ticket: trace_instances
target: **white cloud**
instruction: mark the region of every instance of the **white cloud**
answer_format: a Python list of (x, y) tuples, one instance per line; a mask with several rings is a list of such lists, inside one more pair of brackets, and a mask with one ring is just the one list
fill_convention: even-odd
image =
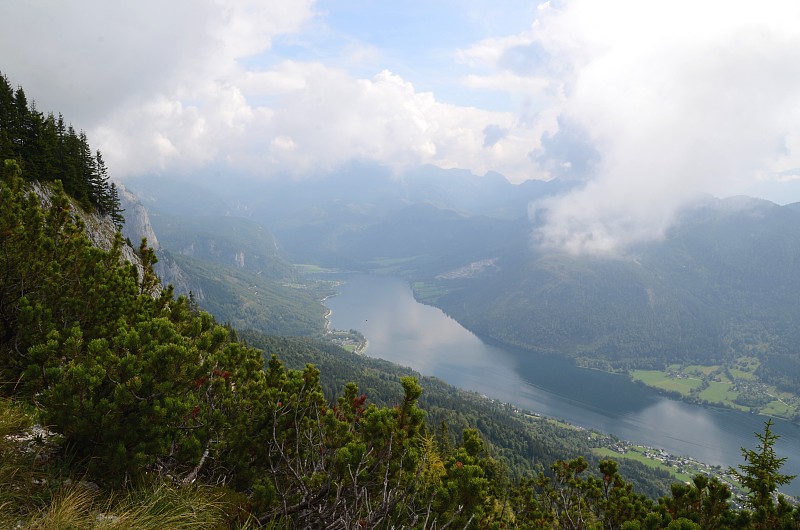
[[(469, 167), (478, 173), (499, 168), (518, 178), (528, 177), (533, 166), (524, 156), (534, 138), (532, 131), (517, 127), (515, 116), (439, 103), (431, 93), (417, 92), (411, 83), (388, 71), (381, 72), (371, 79), (354, 79), (344, 72), (321, 65), (288, 61), (274, 67), (268, 78), (275, 83), (252, 84), (253, 89), (276, 97), (275, 104), (263, 119), (253, 123), (249, 132), (265, 143), (264, 151), (239, 152), (235, 158), (252, 168), (259, 167), (266, 172), (287, 172), (300, 175), (315, 171), (327, 171), (353, 158), (375, 160), (398, 169), (431, 162), (443, 167)], [(492, 149), (484, 149), (484, 130), (491, 123), (510, 131), (492, 145)], [(291, 138), (292, 149), (288, 151), (278, 138)]]
[[(226, 81), (210, 80), (183, 91), (180, 98), (162, 97), (148, 105), (126, 108), (112, 115), (108, 125), (95, 131), (107, 153), (107, 159), (130, 174), (150, 170), (191, 170), (209, 162), (217, 156), (223, 157), (233, 167), (264, 176), (288, 174), (299, 176), (331, 169), (354, 158), (375, 160), (398, 169), (428, 163), (446, 167), (468, 167), (479, 173), (492, 169), (501, 171), (518, 180), (531, 177), (534, 166), (525, 155), (536, 138), (535, 131), (517, 125), (516, 116), (442, 104), (430, 93), (415, 91), (414, 86), (388, 71), (381, 72), (371, 79), (357, 79), (340, 70), (317, 63), (284, 61), (265, 71), (231, 73)], [(510, 132), (485, 150), (483, 130), (490, 124), (498, 124)], [(176, 149), (168, 151), (157, 149), (148, 155), (155, 138), (169, 138)]]
[[(537, 235), (542, 242), (577, 252), (606, 252), (662, 235), (678, 207), (696, 191), (708, 191), (724, 196), (753, 190), (759, 178), (800, 166), (800, 32), (800, 6), (795, 2), (691, 2), (684, 0), (650, 2), (573, 0), (541, 9), (539, 23), (528, 32), (509, 39), (483, 41), (464, 54), (492, 61), (496, 81), (520, 75), (528, 79), (548, 79), (552, 83), (531, 94), (560, 115), (559, 122), (582, 128), (601, 157), (583, 177), (590, 179), (582, 189), (538, 206), (547, 222)], [(524, 60), (507, 61), (510, 54), (522, 54), (536, 64), (530, 73), (514, 71)]]
[[(433, 93), (417, 91), (410, 82), (384, 69), (370, 78), (360, 78), (319, 61), (290, 59), (269, 52), (277, 35), (300, 35), (318, 15), (311, 0), (284, 2), (277, 0), (178, 0), (166, 3), (147, 0), (119, 4), (97, 0), (66, 1), (32, 0), (21, 9), (0, 8), (0, 45), (3, 68), (16, 81), (34, 91), (40, 109), (58, 109), (78, 127), (86, 129), (93, 144), (102, 149), (115, 177), (157, 171), (191, 171), (218, 160), (259, 175), (302, 174), (328, 170), (353, 158), (371, 159), (398, 169), (425, 163), (470, 169), (479, 174), (492, 169), (519, 181), (536, 175), (536, 165), (526, 156), (542, 132), (514, 115), (442, 103)], [(381, 53), (369, 43), (360, 43), (357, 50), (344, 45), (343, 53), (353, 55), (339, 64), (379, 62)], [(487, 145), (484, 132), (490, 126), (502, 128), (507, 133)], [(16, 41), (37, 42), (37, 46), (10, 51)]]
[(505, 55), (511, 50), (532, 45), (537, 42), (536, 35), (536, 30), (539, 24), (536, 22), (531, 30), (518, 34), (509, 36), (488, 38), (480, 41), (468, 48), (457, 52), (456, 57), (460, 60), (474, 66), (494, 66), (501, 63)]
[[(552, 0), (534, 8), (526, 2), (508, 3), (525, 15), (492, 17), (496, 22), (536, 16), (539, 20), (515, 21), (515, 31), (496, 31), (466, 47), (446, 53), (460, 32), (449, 25), (440, 43), (427, 36), (433, 53), (399, 52), (403, 28), (365, 28), (356, 35), (343, 34), (328, 13), (318, 13), (312, 0), (188, 0), (131, 2), (32, 0), (0, 3), (0, 65), (13, 82), (22, 84), (41, 110), (60, 110), (102, 150), (115, 177), (153, 171), (191, 171), (219, 161), (257, 175), (304, 174), (328, 170), (353, 158), (371, 159), (398, 169), (423, 163), (503, 173), (513, 180), (561, 175), (590, 179), (584, 191), (547, 203), (549, 225), (538, 235), (544, 241), (580, 250), (609, 249), (661, 234), (684, 199), (698, 189), (723, 195), (755, 191), (767, 181), (774, 187), (800, 163), (800, 7), (794, 1), (734, 2)], [(446, 102), (441, 93), (453, 93), (453, 78), (463, 93), (505, 99), (506, 113)], [(381, 31), (391, 29), (391, 52), (381, 48)], [(389, 18), (358, 12), (365, 24)], [(441, 79), (415, 79), (420, 71), (433, 76), (442, 71)], [(312, 31), (328, 27), (322, 40), (314, 41)], [(478, 0), (471, 3), (476, 13), (486, 6)], [(417, 88), (422, 86), (444, 89), (440, 94)], [(338, 46), (321, 52), (315, 44)], [(415, 20), (428, 12), (418, 6)], [(385, 66), (393, 58), (399, 68)]]
[(8, 78), (23, 86), (41, 110), (57, 109), (78, 127), (90, 131), (90, 139), (105, 151), (112, 171), (121, 175), (164, 167), (174, 160), (189, 168), (209, 160), (209, 154), (220, 150), (213, 143), (225, 135), (241, 133), (252, 112), (234, 83), (243, 75), (238, 60), (268, 50), (275, 36), (300, 30), (313, 15), (311, 0), (178, 0), (167, 2), (152, 0), (132, 2), (32, 0), (24, 3), (3, 3), (0, 7), (0, 62)]

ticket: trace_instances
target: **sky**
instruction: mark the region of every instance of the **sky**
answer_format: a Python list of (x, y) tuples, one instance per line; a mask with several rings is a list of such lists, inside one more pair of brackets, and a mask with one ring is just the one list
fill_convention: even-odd
[(300, 178), (325, 174), (353, 160), (372, 161), (401, 171), (423, 164), (503, 174), (510, 180), (565, 178), (582, 182), (570, 194), (531, 206), (532, 215), (545, 220), (536, 240), (573, 252), (607, 252), (663, 235), (682, 205), (701, 191), (723, 197), (745, 193), (783, 204), (800, 200), (800, 4), (796, 0), (751, 2), (735, 0), (553, 0), (546, 2), (511, 0), (136, 0), (22, 0), (0, 2), (0, 72), (24, 89), (39, 111), (59, 111), (103, 153), (113, 177), (123, 179), (145, 174), (190, 175), (216, 165), (255, 179)]

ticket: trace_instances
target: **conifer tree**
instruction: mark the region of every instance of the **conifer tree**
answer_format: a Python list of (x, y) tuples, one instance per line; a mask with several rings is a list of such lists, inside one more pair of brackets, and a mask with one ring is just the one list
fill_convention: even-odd
[(123, 221), (118, 196), (112, 193), (106, 168), (99, 151), (93, 154), (84, 130), (77, 133), (71, 125), (67, 126), (61, 113), (57, 118), (50, 112), (46, 116), (36, 109), (35, 101), (30, 103), (22, 86), (14, 90), (4, 75), (0, 75), (0, 160), (15, 159), (21, 166), (25, 180), (48, 181), (60, 180), (65, 191), (87, 209), (95, 209), (103, 215), (110, 215), (117, 226), (121, 227)]
[(748, 505), (753, 509), (754, 515), (755, 528), (777, 528), (777, 509), (774, 498), (775, 493), (780, 486), (787, 484), (793, 480), (795, 476), (781, 473), (780, 470), (786, 461), (786, 457), (778, 457), (773, 446), (780, 437), (772, 431), (772, 418), (765, 422), (764, 433), (754, 433), (759, 442), (755, 450), (742, 448), (741, 452), (746, 463), (739, 466), (738, 470), (731, 467), (730, 471), (749, 492), (747, 498)]

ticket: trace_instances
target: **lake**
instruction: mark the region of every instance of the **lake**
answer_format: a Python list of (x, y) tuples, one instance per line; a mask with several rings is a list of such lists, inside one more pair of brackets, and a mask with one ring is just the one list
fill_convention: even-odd
[[(345, 278), (336, 295), (326, 301), (332, 326), (337, 329), (358, 329), (369, 341), (367, 355), (410, 367), (423, 374), (437, 377), (453, 385), (584, 427), (612, 434), (635, 443), (664, 449), (672, 454), (690, 456), (700, 461), (725, 467), (742, 464), (740, 447), (755, 448), (754, 431), (762, 432), (765, 417), (729, 410), (696, 406), (665, 397), (652, 390), (633, 383), (625, 376), (580, 368), (562, 359), (487, 344), (438, 309), (417, 302), (405, 280), (384, 276), (352, 275)], [(775, 420), (774, 432), (781, 436), (775, 447), (778, 454), (789, 458), (782, 472), (800, 475), (800, 427), (787, 421)], [(800, 479), (783, 490), (790, 495), (800, 495)]]

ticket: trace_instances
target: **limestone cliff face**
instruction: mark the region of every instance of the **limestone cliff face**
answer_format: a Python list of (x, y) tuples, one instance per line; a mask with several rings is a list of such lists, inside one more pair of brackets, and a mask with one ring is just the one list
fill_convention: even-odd
[[(158, 260), (154, 268), (163, 285), (173, 284), (176, 294), (188, 294), (190, 289), (198, 300), (202, 300), (203, 294), (201, 289), (192, 287), (187, 275), (165, 250), (161, 248), (150, 221), (148, 213), (136, 196), (117, 183), (119, 187), (120, 204), (124, 211), (125, 223), (122, 231), (124, 236), (131, 244), (124, 244), (121, 250), (123, 258), (136, 266), (141, 278), (142, 272), (142, 264), (134, 248), (138, 249), (141, 239), (146, 237), (148, 245), (155, 250)], [(72, 201), (74, 215), (82, 220), (85, 227), (85, 233), (93, 245), (104, 250), (109, 250), (113, 245), (116, 235), (117, 229), (110, 217), (88, 212)], [(30, 186), (45, 208), (51, 205), (52, 190), (49, 186), (34, 182)]]
[(122, 231), (124, 236), (130, 240), (133, 245), (138, 246), (142, 239), (145, 238), (148, 245), (158, 252), (160, 247), (157, 237), (150, 222), (149, 216), (146, 210), (137, 197), (122, 185), (122, 184), (117, 183), (119, 194), (120, 202), (125, 220)]
[(197, 286), (193, 285), (188, 276), (175, 261), (169, 253), (161, 247), (156, 234), (151, 224), (148, 212), (137, 196), (128, 190), (122, 184), (118, 183), (120, 202), (125, 220), (122, 233), (137, 248), (143, 238), (147, 240), (147, 244), (155, 250), (158, 260), (154, 268), (163, 285), (173, 285), (177, 294), (187, 295), (191, 291), (199, 302), (204, 298), (202, 290)]
[[(110, 250), (113, 244), (116, 234), (116, 227), (110, 217), (87, 212), (80, 207), (76, 203), (72, 202), (73, 206), (72, 210), (75, 216), (81, 219), (85, 226), (85, 232), (91, 243), (95, 246), (104, 250)], [(32, 190), (39, 198), (43, 206), (47, 208), (51, 205), (52, 189), (46, 185), (35, 182), (30, 185)], [(127, 245), (123, 245), (122, 252), (124, 259), (134, 264), (139, 270), (141, 275), (142, 264), (140, 260), (132, 247)]]

